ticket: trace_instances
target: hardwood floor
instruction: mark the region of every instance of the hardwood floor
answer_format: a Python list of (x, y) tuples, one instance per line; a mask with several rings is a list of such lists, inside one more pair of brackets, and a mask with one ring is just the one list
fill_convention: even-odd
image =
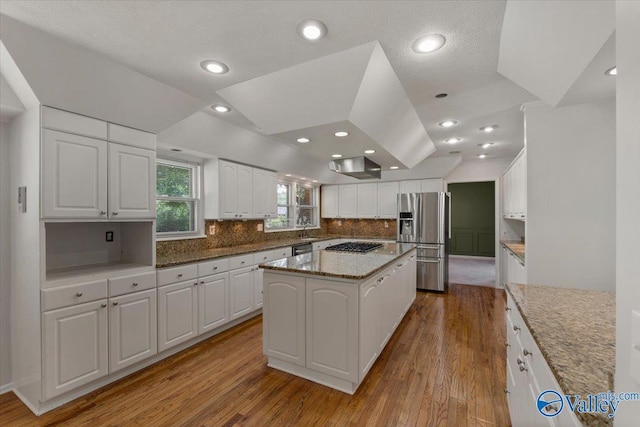
[(413, 426), (510, 426), (505, 393), (505, 358), (504, 291), (474, 286), (452, 285), (446, 295), (419, 292), (414, 304), (356, 394), (352, 396), (267, 367), (262, 351), (262, 317), (255, 318), (146, 369), (37, 418), (11, 392), (0, 396), (0, 424), (12, 426), (45, 426), (49, 425), (82, 426), (130, 425), (161, 426), (230, 426), (301, 425), (342, 426), (346, 425)]

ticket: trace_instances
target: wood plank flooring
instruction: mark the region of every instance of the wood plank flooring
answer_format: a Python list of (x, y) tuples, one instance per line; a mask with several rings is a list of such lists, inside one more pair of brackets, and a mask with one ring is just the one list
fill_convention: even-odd
[(451, 285), (447, 295), (419, 292), (414, 304), (356, 394), (352, 396), (267, 367), (262, 351), (262, 320), (257, 317), (146, 369), (37, 418), (11, 392), (0, 396), (0, 426), (105, 426), (128, 425), (155, 426), (343, 426), (347, 425), (408, 426), (510, 426), (505, 393), (505, 358), (504, 291), (476, 286)]

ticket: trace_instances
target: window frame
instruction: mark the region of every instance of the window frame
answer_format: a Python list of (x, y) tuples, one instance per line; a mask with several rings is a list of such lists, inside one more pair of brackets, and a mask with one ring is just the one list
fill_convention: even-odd
[[(320, 223), (319, 186), (317, 186), (279, 179), (278, 179), (275, 185), (280, 185), (280, 184), (289, 186), (288, 203), (285, 205), (281, 204), (277, 204), (277, 207), (286, 206), (291, 210), (292, 214), (290, 220), (290, 226), (286, 228), (269, 228), (267, 224), (272, 219), (264, 219), (264, 233), (279, 232), (288, 232), (306, 229), (306, 230), (319, 229), (321, 228)], [(298, 209), (301, 207), (308, 208), (313, 208), (315, 212), (315, 226), (302, 226), (297, 224)], [(313, 189), (313, 205), (298, 205), (297, 200), (297, 192), (298, 186)]]
[(174, 232), (160, 232), (156, 231), (157, 223), (157, 217), (154, 226), (154, 230), (156, 237), (156, 241), (160, 241), (179, 240), (197, 238), (205, 238), (204, 228), (205, 224), (204, 217), (203, 186), (204, 182), (203, 169), (203, 161), (200, 159), (191, 158), (187, 156), (176, 156), (159, 153), (156, 158), (156, 174), (158, 164), (163, 164), (181, 167), (186, 167), (192, 169), (191, 197), (187, 198), (183, 197), (178, 197), (158, 196), (156, 187), (156, 202), (160, 200), (167, 201), (192, 202), (194, 204), (193, 213), (194, 217), (193, 221), (194, 227), (194, 231)]

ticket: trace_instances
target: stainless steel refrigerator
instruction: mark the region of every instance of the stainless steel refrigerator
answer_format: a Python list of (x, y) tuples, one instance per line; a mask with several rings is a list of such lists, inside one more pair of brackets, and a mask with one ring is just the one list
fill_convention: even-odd
[(430, 193), (408, 193), (398, 194), (397, 233), (397, 242), (415, 243), (418, 247), (417, 252), (417, 288), (423, 290), (445, 292), (448, 287), (449, 222), (449, 197), (447, 193), (441, 192), (432, 192)]

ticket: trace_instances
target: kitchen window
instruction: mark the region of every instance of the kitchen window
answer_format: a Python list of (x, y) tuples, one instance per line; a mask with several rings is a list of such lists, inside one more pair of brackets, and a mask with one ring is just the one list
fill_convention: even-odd
[(156, 164), (156, 234), (159, 239), (183, 238), (188, 237), (201, 237), (203, 230), (200, 194), (201, 168), (200, 164), (179, 160), (158, 158)]
[(306, 228), (319, 228), (318, 187), (316, 187), (280, 181), (277, 184), (277, 218), (265, 220), (265, 231), (289, 231)]

